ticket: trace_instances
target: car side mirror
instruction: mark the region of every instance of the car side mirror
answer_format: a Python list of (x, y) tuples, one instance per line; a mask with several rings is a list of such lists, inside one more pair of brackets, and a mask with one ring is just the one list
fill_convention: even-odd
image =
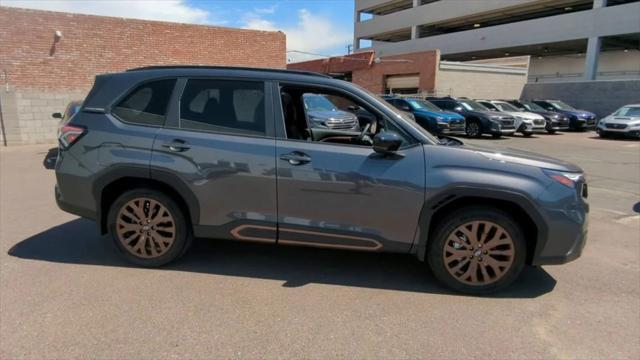
[(54, 113), (50, 116), (52, 116), (52, 118), (58, 119), (62, 119), (62, 117), (63, 117), (61, 113), (57, 112), (55, 113)]
[(402, 143), (402, 139), (397, 133), (389, 131), (383, 131), (374, 136), (373, 141), (373, 150), (378, 153), (387, 155), (394, 153), (398, 150)]

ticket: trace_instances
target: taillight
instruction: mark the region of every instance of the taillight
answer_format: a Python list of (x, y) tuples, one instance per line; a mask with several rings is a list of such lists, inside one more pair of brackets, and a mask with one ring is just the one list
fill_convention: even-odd
[(62, 125), (59, 129), (58, 139), (63, 149), (67, 149), (73, 145), (76, 141), (86, 133), (86, 129), (82, 127), (71, 125)]

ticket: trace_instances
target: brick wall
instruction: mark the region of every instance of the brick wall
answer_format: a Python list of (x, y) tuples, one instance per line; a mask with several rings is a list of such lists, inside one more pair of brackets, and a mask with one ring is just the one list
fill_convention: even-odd
[(440, 55), (438, 50), (427, 51), (393, 56), (382, 57), (380, 62), (373, 61), (375, 57), (372, 52), (357, 53), (353, 55), (288, 64), (287, 69), (314, 71), (324, 73), (340, 73), (351, 72), (353, 82), (375, 93), (384, 93), (386, 76), (415, 74), (419, 74), (419, 89), (424, 92), (433, 92), (436, 86), (436, 79), (437, 67)]
[[(50, 113), (63, 111), (70, 98), (82, 98), (90, 88), (96, 74), (122, 71), (129, 68), (151, 65), (182, 64), (201, 65), (221, 65), (278, 68), (286, 68), (286, 39), (283, 33), (164, 22), (139, 20), (0, 7), (0, 99), (8, 140), (13, 143), (26, 143), (55, 141), (55, 122), (51, 120)], [(59, 41), (55, 42), (55, 30), (63, 34)], [(48, 129), (34, 130), (43, 126)]]

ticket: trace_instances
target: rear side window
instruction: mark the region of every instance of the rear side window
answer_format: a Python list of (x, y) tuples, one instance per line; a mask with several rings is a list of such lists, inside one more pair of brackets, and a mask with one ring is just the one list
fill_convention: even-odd
[(138, 124), (162, 126), (164, 123), (168, 106), (176, 80), (174, 79), (168, 79), (144, 83), (141, 85), (124, 98), (112, 111), (117, 117), (126, 122)]
[(265, 103), (264, 82), (252, 81), (205, 79), (189, 79), (180, 101), (180, 128), (201, 131), (226, 132), (253, 135), (265, 135)]

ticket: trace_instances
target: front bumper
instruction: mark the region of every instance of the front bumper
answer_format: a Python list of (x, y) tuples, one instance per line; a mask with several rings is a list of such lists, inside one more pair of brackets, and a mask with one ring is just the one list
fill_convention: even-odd
[(443, 134), (463, 134), (466, 132), (466, 128), (464, 123), (458, 124), (437, 123), (438, 129), (438, 131)]
[(591, 119), (585, 119), (579, 118), (577, 119), (572, 119), (570, 122), (570, 128), (575, 129), (592, 129), (596, 127), (597, 122), (595, 118)]
[(599, 125), (596, 129), (597, 132), (604, 134), (609, 134), (614, 135), (614, 134), (628, 137), (633, 138), (640, 138), (640, 129), (632, 128), (617, 129), (602, 127), (604, 126)]

